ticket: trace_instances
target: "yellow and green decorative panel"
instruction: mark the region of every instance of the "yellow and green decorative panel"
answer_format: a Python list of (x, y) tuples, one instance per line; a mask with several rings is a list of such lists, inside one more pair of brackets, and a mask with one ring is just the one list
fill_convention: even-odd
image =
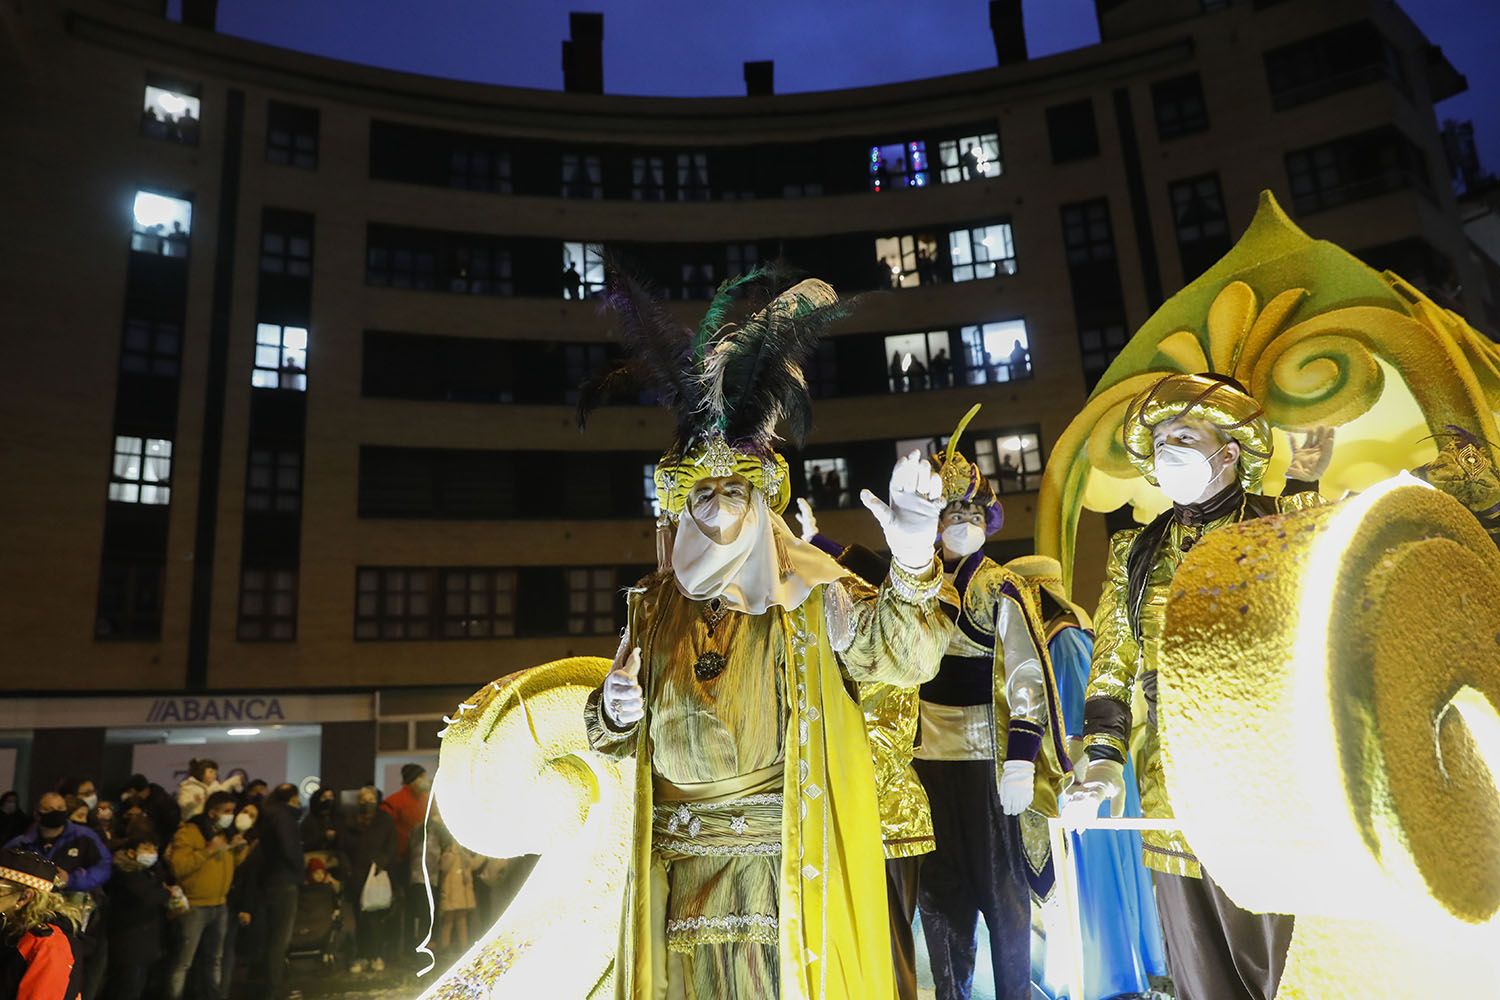
[[(1169, 506), (1165, 496), (1138, 473), (1123, 446), (1122, 429), (1128, 401), (1166, 374), (1216, 372), (1239, 380), (1262, 405), (1276, 441), (1262, 492), (1279, 493), (1291, 455), (1290, 435), (1325, 425), (1338, 427), (1333, 463), (1321, 483), (1328, 496), (1357, 491), (1432, 459), (1438, 451), (1430, 436), (1452, 423), (1492, 442), (1500, 441), (1500, 346), (1390, 272), (1376, 272), (1337, 245), (1307, 236), (1286, 216), (1269, 192), (1263, 192), (1252, 225), (1223, 259), (1167, 301), (1133, 336), (1054, 447), (1046, 468), (1039, 500), (1035, 542), (1038, 553), (1058, 558), (1071, 582), (1078, 517), (1084, 508), (1105, 513), (1128, 503), (1143, 523)], [(1500, 449), (1491, 444), (1491, 460), (1500, 463)]]

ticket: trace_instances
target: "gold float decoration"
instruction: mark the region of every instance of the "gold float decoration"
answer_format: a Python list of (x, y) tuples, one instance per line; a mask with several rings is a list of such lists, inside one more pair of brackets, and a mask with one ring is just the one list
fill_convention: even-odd
[[(1277, 438), (1263, 492), (1280, 492), (1291, 453), (1288, 435), (1322, 425), (1339, 426), (1333, 461), (1321, 484), (1326, 496), (1364, 488), (1431, 459), (1437, 451), (1429, 436), (1454, 423), (1492, 442), (1500, 441), (1500, 347), (1390, 271), (1378, 273), (1335, 244), (1308, 237), (1286, 216), (1269, 192), (1262, 192), (1257, 213), (1239, 242), (1218, 263), (1163, 304), (1130, 340), (1052, 449), (1040, 490), (1035, 540), (1038, 553), (1059, 559), (1071, 584), (1078, 518), (1083, 508), (1105, 512), (1129, 503), (1142, 524), (1169, 506), (1165, 496), (1135, 471), (1123, 447), (1122, 430), (1127, 402), (1166, 373), (1218, 372), (1238, 379), (1263, 406)], [(1491, 459), (1500, 465), (1500, 448), (1491, 445)]]
[(1500, 553), (1462, 503), (1402, 475), (1336, 505), (1251, 521), (1207, 534), (1187, 556), (1172, 583), (1159, 669), (1160, 745), (1173, 811), (1206, 868), (1238, 904), (1252, 911), (1293, 913), (1297, 920), (1279, 1000), (1492, 995), (1500, 974)]
[(484, 856), (504, 858), (541, 855), (524, 885), (497, 923), (421, 996), (421, 1000), (468, 1000), (475, 997), (554, 997), (567, 1000), (613, 996), (613, 976), (633, 811), (621, 764), (598, 755), (588, 747), (583, 724), (585, 698), (603, 682), (611, 661), (596, 657), (574, 657), (523, 670), (486, 686), (460, 705), (443, 734), (432, 794), (443, 821), (460, 844)]

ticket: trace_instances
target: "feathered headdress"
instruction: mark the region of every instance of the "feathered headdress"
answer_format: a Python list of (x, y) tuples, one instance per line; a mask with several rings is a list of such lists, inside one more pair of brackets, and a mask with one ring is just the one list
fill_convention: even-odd
[[(578, 421), (583, 428), (590, 412), (612, 393), (625, 389), (650, 393), (677, 417), (676, 435), (657, 469), (658, 500), (669, 516), (679, 515), (692, 484), (708, 476), (743, 475), (760, 488), (774, 512), (784, 511), (789, 495), (785, 461), (774, 451), (779, 426), (799, 445), (811, 426), (811, 400), (801, 368), (830, 324), (848, 314), (851, 302), (841, 301), (830, 285), (812, 278), (792, 284), (795, 275), (778, 263), (723, 282), (696, 329), (682, 324), (636, 279), (611, 259), (607, 267), (606, 302), (617, 315), (626, 357), (581, 387)], [(734, 322), (732, 315), (751, 312), (743, 322)]]

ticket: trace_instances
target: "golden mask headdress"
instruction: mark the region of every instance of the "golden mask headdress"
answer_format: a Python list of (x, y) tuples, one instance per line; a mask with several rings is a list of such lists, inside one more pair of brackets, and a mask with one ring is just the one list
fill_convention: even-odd
[(942, 490), (942, 499), (945, 506), (954, 503), (972, 503), (984, 510), (987, 535), (993, 535), (1003, 525), (1003, 507), (991, 483), (975, 464), (966, 459), (957, 449), (962, 434), (981, 408), (981, 404), (975, 404), (967, 412), (955, 428), (943, 453), (931, 455), (932, 463), (939, 474)]

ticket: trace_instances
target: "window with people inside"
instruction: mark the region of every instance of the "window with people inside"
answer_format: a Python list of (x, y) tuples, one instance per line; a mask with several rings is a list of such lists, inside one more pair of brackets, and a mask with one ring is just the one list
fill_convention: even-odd
[(888, 358), (889, 390), (894, 393), (1001, 383), (1029, 377), (1033, 371), (1025, 320), (1016, 319), (964, 326), (957, 329), (889, 335), (884, 338), (884, 350)]
[(941, 183), (948, 184), (998, 177), (1002, 174), (998, 133), (987, 133), (939, 141), (940, 177)]
[(308, 332), (306, 327), (261, 323), (257, 325), (254, 365), (252, 373), (252, 387), (264, 389), (283, 389), (307, 391), (307, 360)]
[(925, 142), (920, 140), (871, 146), (869, 152), (870, 191), (878, 193), (902, 188), (927, 186), (929, 182), (929, 167)]
[(196, 146), (199, 141), (201, 106), (196, 87), (157, 80), (147, 84), (144, 90), (144, 100), (141, 121), (141, 133), (146, 137)]
[(853, 506), (854, 496), (850, 483), (850, 477), (846, 459), (841, 457), (805, 458), (803, 466), (807, 494), (813, 506), (818, 509), (847, 508)]
[(1011, 223), (1002, 222), (956, 229), (947, 232), (933, 231), (877, 237), (875, 241), (875, 272), (872, 283), (878, 288), (901, 289), (952, 282), (956, 283), (1016, 274), (1017, 267)]
[(133, 223), (131, 245), (132, 251), (184, 259), (188, 254), (192, 217), (192, 203), (185, 199), (143, 190), (135, 194), (132, 213)]
[(564, 299), (579, 300), (596, 296), (603, 290), (605, 282), (605, 269), (603, 259), (603, 248), (601, 244), (576, 242), (564, 242), (562, 246), (562, 275), (561, 294)]

